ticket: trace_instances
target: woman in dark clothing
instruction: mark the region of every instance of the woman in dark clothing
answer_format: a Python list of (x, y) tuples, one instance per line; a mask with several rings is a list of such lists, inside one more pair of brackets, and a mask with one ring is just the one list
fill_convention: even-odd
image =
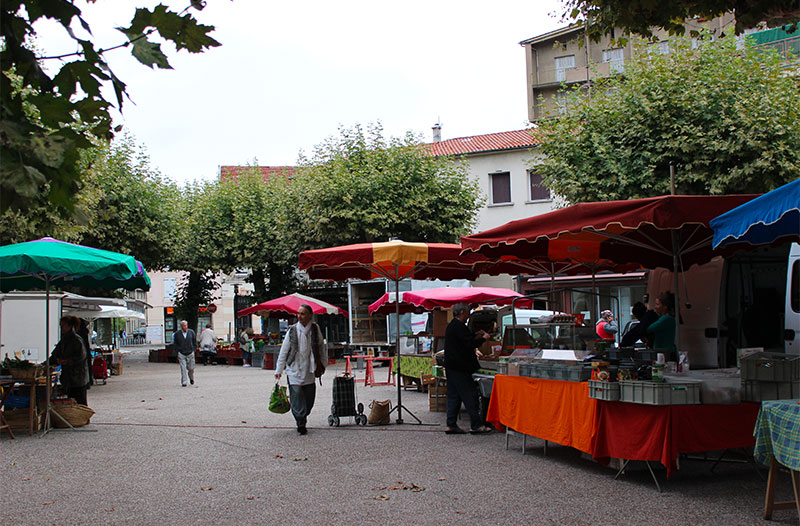
[(61, 339), (51, 355), (50, 360), (51, 365), (59, 364), (62, 368), (60, 382), (67, 396), (75, 399), (78, 404), (88, 405), (86, 396), (89, 379), (87, 357), (87, 351), (83, 340), (76, 331), (79, 325), (78, 318), (71, 316), (65, 316), (60, 319)]

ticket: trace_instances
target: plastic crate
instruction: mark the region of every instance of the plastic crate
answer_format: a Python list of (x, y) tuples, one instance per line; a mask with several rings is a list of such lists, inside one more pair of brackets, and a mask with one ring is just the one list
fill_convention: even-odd
[(609, 401), (616, 401), (620, 399), (620, 384), (617, 382), (610, 382), (593, 380), (589, 380), (589, 397), (595, 399)]
[(535, 377), (536, 367), (532, 364), (520, 364), (520, 376), (531, 377)]
[(758, 352), (741, 358), (741, 375), (742, 381), (753, 380), (775, 382), (791, 382), (800, 381), (800, 355), (781, 353)]
[(775, 382), (751, 380), (742, 380), (742, 401), (760, 402), (766, 400), (775, 400), (800, 398), (800, 381), (790, 382)]
[(263, 368), (264, 364), (264, 356), (265, 356), (263, 352), (255, 352), (251, 354), (251, 366), (255, 368)]
[(562, 379), (566, 381), (580, 382), (584, 382), (589, 380), (591, 376), (591, 368), (580, 365), (575, 365), (573, 366), (568, 366), (562, 369)]
[(497, 374), (503, 375), (507, 375), (508, 373), (508, 362), (498, 362), (497, 367)]
[(652, 405), (691, 405), (700, 403), (700, 382), (666, 382), (632, 381), (619, 381), (620, 387), (620, 401)]

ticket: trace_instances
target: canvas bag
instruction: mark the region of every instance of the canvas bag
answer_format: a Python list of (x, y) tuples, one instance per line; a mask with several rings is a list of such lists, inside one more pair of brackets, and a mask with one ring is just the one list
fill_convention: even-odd
[(270, 395), (268, 408), (273, 413), (283, 414), (289, 411), (291, 407), (286, 385), (282, 386), (277, 381)]
[(374, 425), (388, 425), (390, 422), (389, 414), (391, 410), (391, 404), (390, 400), (379, 401), (373, 400), (370, 404), (370, 413), (367, 420), (368, 423)]

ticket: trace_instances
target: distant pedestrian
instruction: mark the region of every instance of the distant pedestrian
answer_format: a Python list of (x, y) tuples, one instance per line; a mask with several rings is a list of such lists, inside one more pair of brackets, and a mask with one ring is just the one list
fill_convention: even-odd
[(470, 417), (470, 433), (479, 434), (491, 432), (492, 428), (485, 426), (480, 417), (478, 407), (478, 388), (471, 375), (480, 368), (477, 355), (477, 349), (491, 336), (482, 330), (478, 331), (474, 334), (468, 328), (466, 323), (469, 316), (469, 306), (463, 303), (459, 303), (453, 306), (454, 319), (448, 324), (445, 333), (444, 355), (445, 359), (445, 370), (447, 381), (447, 399), (446, 434), (462, 434), (466, 432), (457, 425), (460, 408), (463, 403)]
[(216, 355), (216, 347), (217, 339), (213, 331), (211, 323), (207, 323), (205, 329), (201, 332), (199, 341), (201, 358), (203, 358), (203, 364), (206, 365), (210, 362), (213, 366), (213, 360)]
[(315, 378), (321, 377), (325, 370), (325, 365), (323, 360), (327, 361), (322, 332), (318, 325), (312, 321), (313, 312), (310, 306), (304, 304), (298, 308), (298, 323), (289, 327), (280, 351), (275, 371), (275, 378), (280, 380), (282, 372), (286, 370), (292, 413), (296, 421), (298, 434), (307, 435), (307, 418), (313, 407), (316, 393)]
[(187, 382), (194, 384), (195, 352), (197, 348), (197, 339), (194, 331), (188, 328), (188, 321), (182, 320), (180, 324), (180, 330), (175, 332), (173, 336), (173, 346), (177, 353), (177, 359), (180, 366), (181, 374), (181, 385), (186, 388)]
[(242, 351), (243, 367), (251, 367), (251, 357), (254, 350), (254, 344), (253, 340), (254, 330), (251, 328), (247, 328), (242, 331), (239, 336), (240, 350)]

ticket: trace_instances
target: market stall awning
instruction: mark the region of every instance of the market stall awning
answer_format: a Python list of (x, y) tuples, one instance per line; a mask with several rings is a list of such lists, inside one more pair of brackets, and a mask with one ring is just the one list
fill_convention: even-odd
[(645, 268), (673, 268), (677, 256), (681, 267), (709, 261), (715, 254), (711, 248), (712, 231), (708, 223), (715, 217), (753, 199), (755, 195), (699, 196), (668, 196), (650, 198), (577, 204), (537, 216), (510, 222), (502, 226), (461, 238), (466, 253), (475, 252), (492, 259), (542, 259), (588, 261), (610, 261), (620, 264), (638, 264)]
[(711, 220), (710, 224), (714, 231), (713, 248), (721, 248), (729, 246), (733, 248), (745, 248), (749, 246), (768, 244), (779, 242), (800, 242), (800, 179), (780, 187), (735, 208)]
[(64, 310), (62, 314), (66, 314), (89, 320), (115, 318), (147, 320), (144, 313), (132, 310), (119, 306), (101, 305), (99, 310)]
[(314, 314), (339, 314), (347, 317), (346, 312), (340, 308), (329, 303), (307, 296), (298, 293), (295, 293), (273, 299), (239, 311), (237, 315), (239, 317), (255, 314), (266, 317), (281, 318), (296, 316), (301, 305), (305, 304), (311, 307)]
[[(400, 312), (415, 312), (419, 313), (439, 308), (449, 308), (458, 303), (466, 303), (473, 306), (477, 304), (490, 303), (497, 305), (509, 305), (515, 299), (523, 296), (519, 293), (510, 289), (486, 287), (441, 287), (437, 288), (400, 292)], [(390, 292), (385, 294), (375, 302), (369, 306), (369, 314), (387, 314), (395, 312), (395, 293)], [(529, 308), (531, 304), (530, 300), (517, 300), (516, 305), (521, 308)]]

